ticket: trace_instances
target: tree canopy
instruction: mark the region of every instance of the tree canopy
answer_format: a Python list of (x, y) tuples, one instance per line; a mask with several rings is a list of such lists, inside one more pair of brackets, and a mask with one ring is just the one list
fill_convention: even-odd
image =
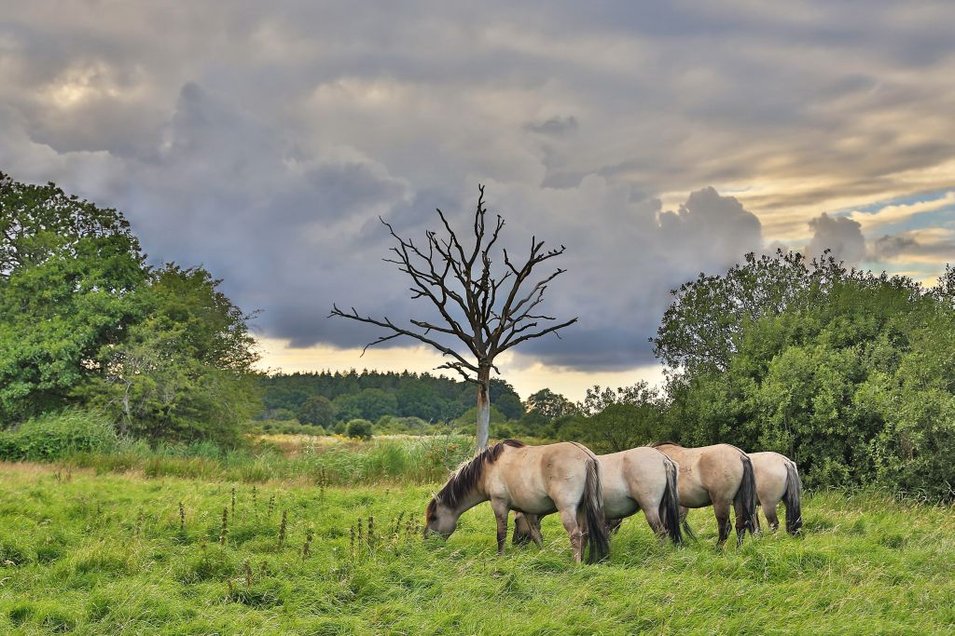
[(699, 445), (726, 441), (748, 449), (775, 450), (791, 456), (800, 465), (809, 486), (845, 486), (875, 483), (936, 498), (955, 498), (955, 467), (942, 458), (955, 456), (955, 307), (952, 303), (952, 268), (929, 290), (907, 278), (848, 269), (830, 259), (809, 264), (798, 254), (781, 254), (773, 259), (752, 257), (723, 276), (701, 277), (677, 290), (654, 343), (662, 359), (672, 366), (669, 413), (681, 442)]
[(172, 263), (158, 269), (147, 266), (138, 241), (122, 214), (66, 194), (54, 185), (23, 185), (0, 173), (0, 424), (10, 426), (37, 414), (74, 405), (94, 406), (108, 410), (123, 432), (156, 438), (236, 440), (237, 424), (256, 410), (256, 394), (248, 376), (256, 357), (246, 323), (247, 317), (218, 289), (220, 282), (203, 268), (182, 268)]

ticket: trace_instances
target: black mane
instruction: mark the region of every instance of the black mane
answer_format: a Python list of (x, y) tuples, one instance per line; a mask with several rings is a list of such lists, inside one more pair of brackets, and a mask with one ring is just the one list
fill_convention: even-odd
[(428, 517), (439, 502), (452, 508), (456, 507), (462, 498), (472, 491), (482, 476), (485, 466), (492, 464), (497, 460), (506, 446), (517, 448), (524, 447), (525, 443), (511, 439), (506, 439), (492, 446), (486, 448), (457, 470), (439, 492), (434, 497), (428, 507)]

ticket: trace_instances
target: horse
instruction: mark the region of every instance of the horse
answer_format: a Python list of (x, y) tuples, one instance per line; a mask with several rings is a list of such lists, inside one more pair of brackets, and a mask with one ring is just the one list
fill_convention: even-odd
[[(651, 529), (660, 537), (669, 537), (674, 544), (682, 544), (682, 536), (680, 528), (678, 486), (678, 468), (675, 462), (664, 454), (650, 447), (639, 447), (630, 450), (598, 456), (600, 468), (604, 512), (608, 522), (608, 530), (616, 530), (621, 520), (642, 510)], [(540, 516), (515, 513), (515, 527), (512, 542), (518, 546), (533, 541), (538, 545), (543, 544), (540, 529)]]
[(799, 534), (802, 526), (801, 503), (801, 493), (802, 485), (796, 464), (786, 456), (773, 452), (758, 452), (749, 454), (754, 470), (758, 500), (772, 531), (778, 530), (779, 522), (776, 511), (781, 499), (786, 511), (786, 530), (793, 536)]
[[(659, 442), (652, 445), (675, 461), (679, 468), (678, 495), (682, 509), (713, 506), (719, 530), (717, 545), (722, 547), (732, 530), (730, 519), (730, 504), (734, 506), (736, 514), (737, 547), (741, 546), (746, 530), (755, 533), (758, 529), (758, 520), (756, 516), (756, 488), (752, 461), (743, 451), (729, 444), (719, 444), (696, 448), (685, 448), (673, 442)], [(688, 524), (683, 527), (691, 535)], [(682, 515), (685, 524), (685, 511)]]
[(457, 469), (442, 488), (430, 501), (426, 510), (425, 536), (436, 534), (446, 539), (455, 531), (460, 514), (482, 502), (490, 500), (497, 523), (498, 554), (503, 554), (507, 530), (507, 519), (510, 509), (538, 515), (558, 512), (570, 539), (575, 561), (581, 563), (586, 542), (588, 563), (597, 563), (609, 555), (609, 541), (602, 504), (601, 485), (598, 462), (593, 453), (582, 445), (570, 441), (540, 446), (528, 446), (516, 440), (505, 440), (485, 449)]

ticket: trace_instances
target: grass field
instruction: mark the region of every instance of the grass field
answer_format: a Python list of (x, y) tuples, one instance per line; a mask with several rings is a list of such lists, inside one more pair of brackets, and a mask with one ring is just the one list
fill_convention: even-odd
[(640, 516), (627, 522), (613, 541), (611, 562), (595, 566), (573, 565), (566, 536), (551, 517), (544, 522), (545, 547), (509, 548), (504, 558), (495, 555), (494, 520), (486, 503), (464, 515), (458, 531), (447, 543), (420, 539), (421, 514), (434, 485), (319, 487), (271, 482), (257, 485), (165, 477), (149, 479), (140, 474), (102, 474), (52, 465), (0, 463), (0, 633), (153, 634), (372, 634), (377, 633), (442, 634), (498, 633), (545, 634), (662, 632), (735, 633), (955, 633), (955, 509), (897, 502), (883, 495), (825, 493), (810, 497), (804, 506), (806, 536), (797, 540), (780, 533), (747, 540), (743, 548), (714, 549), (715, 524), (704, 510), (690, 515), (700, 540), (680, 549), (657, 543)]

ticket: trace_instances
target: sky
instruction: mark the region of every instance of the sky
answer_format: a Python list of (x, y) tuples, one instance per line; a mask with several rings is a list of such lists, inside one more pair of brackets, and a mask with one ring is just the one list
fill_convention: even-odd
[(481, 183), (490, 213), (505, 218), (504, 241), (518, 255), (534, 237), (567, 251), (553, 264), (567, 270), (548, 287), (544, 308), (553, 316), (580, 320), (557, 336), (527, 342), (500, 358), (499, 370), (523, 397), (545, 386), (576, 400), (593, 384), (619, 386), (662, 377), (649, 343), (670, 300), (669, 290), (702, 272), (719, 274), (747, 253), (794, 249), (813, 255), (829, 249), (848, 264), (933, 281), (955, 257), (955, 4), (924, 2), (671, 2), (327, 2), (301, 1), (165, 3), (57, 0), (0, 1), (0, 170), (23, 182), (48, 182), (126, 214), (152, 262), (204, 266), (223, 281), (222, 288), (243, 310), (262, 310), (254, 322), (266, 369), (290, 371), (367, 369), (429, 371), (444, 360), (411, 341), (392, 341), (361, 356), (361, 347), (382, 332), (328, 315), (333, 303), (400, 322), (429, 315), (426, 306), (411, 301), (407, 281), (385, 259), (392, 243), (378, 216), (392, 223), (399, 235), (420, 239), (437, 224), (436, 207), (466, 233)]

